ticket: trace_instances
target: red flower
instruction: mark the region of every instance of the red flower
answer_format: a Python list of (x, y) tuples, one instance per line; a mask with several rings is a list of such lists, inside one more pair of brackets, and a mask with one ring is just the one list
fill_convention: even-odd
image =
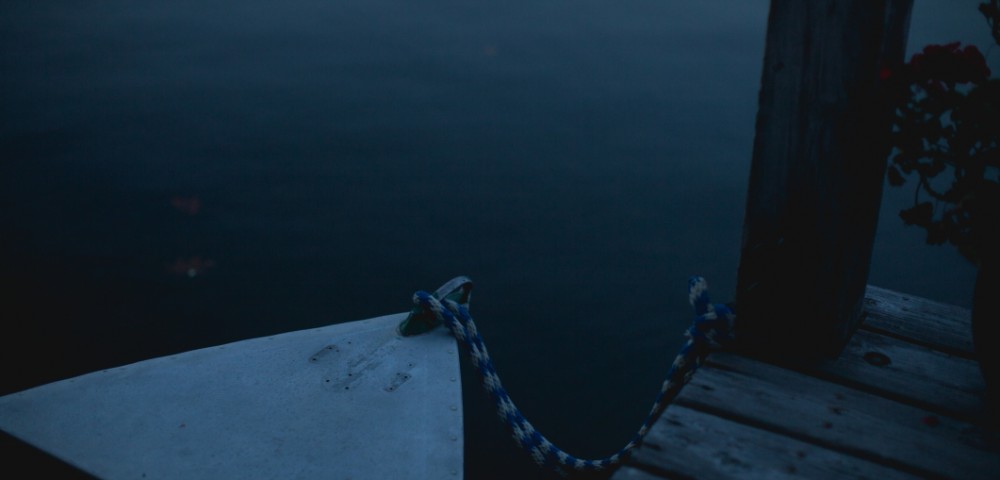
[(880, 70), (879, 75), (880, 79), (884, 81), (889, 79), (893, 74), (892, 70), (886, 67), (882, 67)]
[(927, 45), (922, 52), (914, 55), (909, 62), (909, 72), (913, 78), (913, 82), (929, 90), (939, 91), (948, 86), (953, 86), (960, 83), (983, 83), (988, 79), (991, 73), (982, 54), (977, 47), (970, 44), (961, 49), (959, 41), (943, 45)]

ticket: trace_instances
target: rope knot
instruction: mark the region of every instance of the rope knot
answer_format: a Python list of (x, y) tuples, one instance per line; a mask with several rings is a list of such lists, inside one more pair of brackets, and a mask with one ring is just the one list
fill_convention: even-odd
[(466, 308), (471, 299), (472, 282), (468, 277), (460, 276), (454, 278), (440, 287), (432, 294), (422, 291), (415, 292), (412, 298), (414, 306), (407, 317), (397, 328), (402, 336), (411, 336), (428, 332), (443, 323), (447, 323), (447, 317), (444, 313), (450, 310), (457, 315), (460, 308)]

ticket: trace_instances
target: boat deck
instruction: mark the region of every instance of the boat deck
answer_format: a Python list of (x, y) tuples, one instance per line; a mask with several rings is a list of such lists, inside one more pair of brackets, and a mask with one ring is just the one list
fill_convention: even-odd
[(714, 353), (650, 431), (645, 442), (628, 463), (613, 475), (614, 480), (649, 480), (661, 478), (865, 478), (1000, 478), (1000, 434), (996, 426), (1000, 408), (988, 406), (983, 379), (974, 358), (968, 310), (871, 286), (866, 293), (863, 323), (839, 358), (803, 370), (780, 367), (728, 352)]

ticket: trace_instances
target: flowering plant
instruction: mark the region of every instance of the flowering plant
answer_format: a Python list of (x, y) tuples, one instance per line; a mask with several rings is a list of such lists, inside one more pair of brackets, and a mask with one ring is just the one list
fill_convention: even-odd
[[(892, 137), (893, 150), (887, 174), (890, 185), (900, 186), (915, 175), (914, 206), (899, 213), (905, 224), (921, 226), (927, 230), (927, 242), (933, 244), (952, 243), (969, 260), (979, 267), (985, 260), (995, 264), (1000, 248), (1000, 79), (992, 79), (984, 57), (975, 46), (962, 46), (959, 42), (943, 45), (928, 45), (898, 71), (882, 73), (895, 95), (896, 108)], [(938, 176), (950, 171), (950, 180)]]

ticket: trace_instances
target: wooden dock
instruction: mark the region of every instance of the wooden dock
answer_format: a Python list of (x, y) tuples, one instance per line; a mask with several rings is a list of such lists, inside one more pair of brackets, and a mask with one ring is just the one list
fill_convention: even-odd
[(997, 428), (998, 407), (990, 408), (984, 396), (985, 386), (973, 353), (968, 310), (869, 286), (866, 292), (862, 324), (839, 357), (808, 368), (780, 367), (728, 352), (715, 352), (655, 425), (637, 454), (611, 478), (615, 480), (648, 480), (666, 478), (728, 479), (771, 478), (915, 478), (1000, 479), (1000, 433)]

